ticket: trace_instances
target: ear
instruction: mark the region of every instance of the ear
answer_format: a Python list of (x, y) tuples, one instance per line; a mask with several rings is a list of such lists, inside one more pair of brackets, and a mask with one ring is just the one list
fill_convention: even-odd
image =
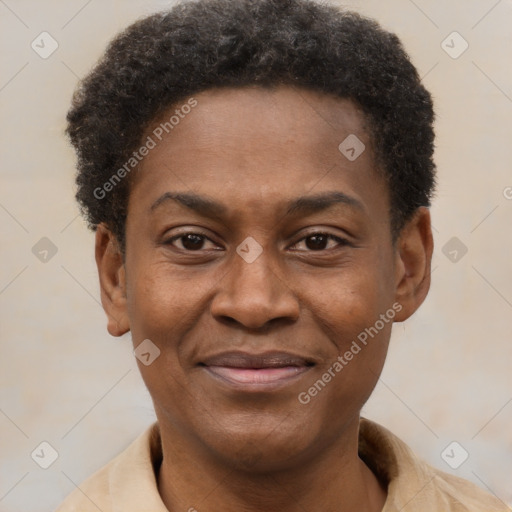
[(107, 330), (113, 336), (121, 336), (130, 330), (129, 322), (126, 307), (126, 291), (125, 268), (121, 251), (116, 238), (110, 230), (102, 223), (97, 226), (95, 244), (95, 257), (99, 275), (101, 294), (101, 300), (103, 307), (108, 319)]
[(396, 243), (396, 272), (395, 276), (396, 290), (395, 300), (403, 306), (395, 317), (395, 321), (402, 322), (411, 316), (423, 302), (427, 295), (430, 288), (431, 278), (431, 262), (433, 251), (433, 240), (430, 213), (429, 209), (425, 207), (419, 207), (409, 222), (403, 228)]

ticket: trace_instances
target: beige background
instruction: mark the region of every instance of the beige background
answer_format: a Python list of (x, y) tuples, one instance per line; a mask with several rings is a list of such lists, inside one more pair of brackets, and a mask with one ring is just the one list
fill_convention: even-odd
[[(86, 230), (73, 199), (74, 155), (62, 134), (65, 114), (77, 79), (87, 73), (110, 39), (120, 29), (138, 17), (170, 5), (166, 1), (62, 0), (1, 0), (0, 9), (1, 188), (0, 193), (1, 256), (0, 275), (0, 511), (51, 511), (74, 487), (127, 446), (154, 418), (151, 401), (138, 373), (128, 338), (113, 339), (106, 332), (93, 257), (93, 235)], [(363, 414), (390, 428), (433, 465), (471, 480), (512, 505), (512, 236), (512, 150), (512, 0), (391, 0), (353, 0), (345, 4), (375, 18), (402, 38), (427, 87), (434, 95), (437, 112), (437, 160), (440, 186), (433, 210), (436, 243), (432, 291), (424, 305), (412, 320), (396, 325), (385, 371)], [(44, 471), (29, 456), (42, 441), (48, 441), (60, 455), (53, 465)], [(449, 468), (440, 454), (455, 439), (470, 455), (456, 471)], [(60, 45), (48, 59), (43, 59), (31, 49), (31, 41), (47, 30)], [(443, 40), (457, 30), (470, 46), (455, 60), (440, 47)], [(31, 251), (40, 238), (48, 237), (59, 251), (44, 264)], [(459, 261), (451, 262), (442, 249), (455, 236), (469, 249)]]

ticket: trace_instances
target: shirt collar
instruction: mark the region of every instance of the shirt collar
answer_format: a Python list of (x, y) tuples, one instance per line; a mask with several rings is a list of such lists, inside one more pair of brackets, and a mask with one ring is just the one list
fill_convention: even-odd
[[(510, 510), (503, 503), (478, 488), (471, 483), (435, 469), (417, 457), (407, 445), (385, 428), (369, 420), (361, 418), (359, 434), (359, 455), (387, 489), (387, 498), (382, 512), (430, 512), (437, 510), (456, 512), (471, 510), (486, 510), (486, 512)], [(157, 476), (162, 460), (162, 447), (158, 423), (155, 422), (110, 464), (108, 482), (111, 512), (143, 511), (160, 512), (168, 512), (158, 492)]]

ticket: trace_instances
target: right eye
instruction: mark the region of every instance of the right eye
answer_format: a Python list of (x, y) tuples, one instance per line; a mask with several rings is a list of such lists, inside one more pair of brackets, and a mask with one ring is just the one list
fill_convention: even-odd
[[(208, 241), (214, 244), (209, 238), (202, 234), (194, 232), (186, 232), (172, 237), (164, 242), (165, 245), (171, 245), (176, 248), (185, 251), (198, 251), (204, 248), (205, 241)], [(179, 244), (182, 246), (180, 247), (174, 243), (176, 240), (180, 240)], [(216, 243), (214, 247), (218, 247)]]

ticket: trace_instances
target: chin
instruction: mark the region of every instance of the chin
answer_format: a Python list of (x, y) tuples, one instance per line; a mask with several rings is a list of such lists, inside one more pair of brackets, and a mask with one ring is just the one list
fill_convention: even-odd
[[(294, 428), (290, 425), (284, 425), (284, 421), (281, 419), (282, 424), (271, 428), (258, 427), (257, 420), (253, 421), (253, 428), (243, 428), (237, 431), (232, 430), (222, 435), (217, 432), (205, 440), (211, 452), (227, 466), (235, 468), (239, 471), (260, 474), (293, 469), (301, 459), (305, 458), (315, 441), (315, 435), (308, 436), (303, 428)], [(296, 433), (299, 429), (301, 433), (300, 438)], [(310, 443), (307, 438), (311, 437)]]

